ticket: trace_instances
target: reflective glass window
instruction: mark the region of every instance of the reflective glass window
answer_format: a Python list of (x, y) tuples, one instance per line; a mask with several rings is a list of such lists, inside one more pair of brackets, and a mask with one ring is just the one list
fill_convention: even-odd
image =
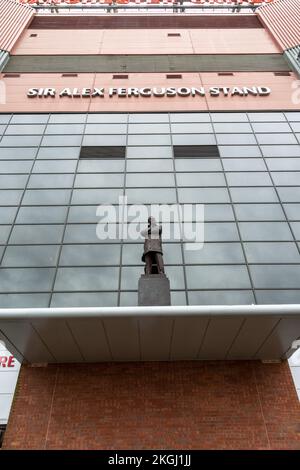
[(32, 125), (26, 124), (28, 125), (9, 125), (6, 130), (5, 133), (7, 135), (39, 135), (43, 134), (45, 129), (45, 125)]
[(221, 291), (188, 291), (189, 304), (192, 305), (241, 305), (254, 304), (255, 302), (254, 297), (252, 291), (248, 290), (235, 291), (229, 290)]
[(41, 266), (39, 267), (48, 266), (56, 266), (59, 250), (59, 246), (55, 245), (43, 246), (26, 246), (26, 247), (22, 246), (8, 246), (3, 259), (2, 264), (5, 267), (22, 267)]
[(93, 173), (91, 174), (78, 174), (76, 177), (74, 186), (77, 188), (94, 188), (117, 187), (124, 187), (124, 174), (120, 173), (120, 174), (115, 173), (113, 174), (99, 174)]
[(55, 268), (33, 268), (9, 268), (0, 270), (0, 292), (33, 292), (46, 291), (51, 289), (52, 284), (55, 272)]
[(216, 140), (214, 134), (173, 134), (173, 145), (216, 145)]
[(240, 243), (204, 243), (203, 248), (198, 250), (188, 250), (184, 244), (184, 254), (186, 264), (226, 264), (245, 263), (242, 249)]
[(261, 153), (259, 147), (255, 145), (250, 146), (244, 145), (245, 146), (239, 145), (230, 145), (224, 146), (220, 145), (219, 148), (220, 154), (222, 158), (257, 158), (261, 157)]
[(173, 172), (173, 161), (170, 159), (153, 159), (149, 160), (145, 159), (141, 160), (127, 160), (127, 172)]
[(292, 240), (292, 236), (291, 232), (287, 223), (281, 222), (240, 222), (239, 224), (241, 235), (243, 240), (248, 241), (263, 240), (274, 241), (278, 240), (287, 241)]
[(254, 286), (257, 288), (299, 288), (300, 282), (300, 266), (294, 265), (250, 265), (250, 270)]
[(211, 124), (209, 123), (181, 123), (179, 124), (172, 124), (171, 127), (171, 132), (175, 134), (179, 134), (190, 133), (194, 134), (203, 133), (207, 134), (212, 133), (213, 133), (213, 128)]
[(84, 125), (82, 124), (49, 124), (45, 130), (45, 134), (50, 135), (52, 134), (55, 135), (82, 134), (84, 131)]
[(55, 223), (59, 224), (64, 223), (67, 213), (67, 206), (53, 206), (55, 207), (47, 206), (41, 207), (20, 207), (17, 217), (16, 222), (18, 224), (26, 224), (33, 223), (31, 224)]
[(280, 204), (235, 204), (235, 210), (237, 219), (241, 221), (257, 221), (262, 220), (260, 221), (277, 220), (285, 220), (285, 216), (282, 209)]
[(226, 171), (266, 171), (267, 169), (263, 159), (246, 158), (242, 159), (236, 159), (238, 158), (234, 159), (223, 159), (223, 164), (225, 172)]
[(229, 186), (272, 186), (272, 182), (267, 172), (236, 172), (232, 173), (228, 172), (226, 175)]
[(41, 244), (49, 244), (60, 243), (62, 238), (64, 226), (62, 225), (15, 225), (9, 240), (10, 244)]
[(247, 288), (251, 287), (246, 266), (228, 265), (225, 266), (219, 265), (217, 266), (186, 266), (187, 287), (191, 289), (224, 289)]
[(217, 171), (221, 171), (222, 167), (221, 163), (219, 159), (192, 158), (191, 159), (185, 158), (177, 158), (175, 161), (175, 165), (176, 171), (180, 172), (191, 171), (204, 171), (202, 172), (211, 171), (209, 172)]
[(104, 306), (118, 306), (118, 292), (82, 292), (78, 293), (74, 292), (70, 293), (65, 292), (63, 293), (54, 293), (52, 297), (51, 303), (51, 307), (98, 307), (99, 305)]
[(72, 197), (72, 204), (115, 204), (119, 202), (119, 197), (123, 195), (123, 190), (119, 189), (74, 189)]
[(191, 203), (195, 202), (200, 203), (221, 203), (225, 202), (226, 203), (230, 202), (228, 192), (226, 188), (178, 188), (178, 196), (179, 202), (184, 203)]
[[(128, 134), (166, 134), (170, 133), (170, 127), (168, 123), (147, 124), (143, 123), (144, 124), (129, 124), (128, 129)], [(126, 133), (126, 128), (125, 131)]]
[(249, 263), (300, 263), (300, 256), (299, 252), (295, 243), (282, 242), (278, 243), (274, 242), (264, 242), (262, 243), (244, 243), (244, 247), (246, 254), (247, 259)]
[(126, 144), (126, 135), (85, 135), (83, 139), (82, 145), (85, 146), (110, 146), (108, 145), (115, 146), (125, 146)]
[(126, 186), (129, 187), (170, 187), (175, 186), (174, 174), (170, 173), (157, 173), (149, 174), (133, 173), (131, 174), (127, 174), (126, 179)]
[(97, 266), (106, 265), (115, 265), (119, 266), (120, 262), (120, 245), (116, 244), (110, 245), (108, 244), (102, 245), (77, 245), (63, 246), (60, 258), (59, 264), (62, 266), (86, 266), (99, 265)]
[(74, 176), (71, 174), (42, 174), (44, 175), (34, 174), (36, 175), (31, 175), (27, 186), (29, 189), (50, 188), (71, 188), (73, 184)]
[(278, 202), (278, 198), (274, 189), (272, 188), (266, 188), (262, 187), (250, 188), (230, 188), (230, 191), (233, 202), (254, 202), (252, 203), (259, 202)]
[(255, 145), (256, 141), (254, 135), (250, 134), (216, 134), (217, 142), (220, 145), (233, 145), (231, 144), (244, 145), (251, 144)]
[(77, 161), (75, 160), (61, 160), (55, 161), (46, 160), (42, 161), (36, 161), (34, 164), (32, 173), (71, 173), (75, 172)]
[(119, 274), (119, 267), (71, 267), (69, 268), (59, 268), (57, 272), (56, 280), (54, 288), (55, 291), (88, 291), (115, 290), (118, 288)]
[(22, 202), (23, 205), (65, 205), (69, 203), (71, 193), (71, 189), (54, 189), (34, 190), (28, 189), (25, 193)]
[(178, 173), (176, 177), (178, 186), (198, 186), (202, 187), (211, 186), (226, 186), (226, 182), (223, 173), (196, 173)]
[(79, 155), (80, 151), (80, 147), (41, 147), (39, 150), (37, 158), (40, 159), (77, 159)]

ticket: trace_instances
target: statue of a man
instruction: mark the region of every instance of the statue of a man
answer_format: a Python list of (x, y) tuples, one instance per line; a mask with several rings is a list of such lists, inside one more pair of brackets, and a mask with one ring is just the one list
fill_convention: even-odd
[(145, 274), (164, 274), (164, 267), (161, 236), (162, 234), (162, 227), (156, 223), (155, 217), (148, 217), (148, 228), (141, 232), (142, 236), (145, 237), (144, 248), (144, 252), (142, 257), (142, 261), (145, 262)]

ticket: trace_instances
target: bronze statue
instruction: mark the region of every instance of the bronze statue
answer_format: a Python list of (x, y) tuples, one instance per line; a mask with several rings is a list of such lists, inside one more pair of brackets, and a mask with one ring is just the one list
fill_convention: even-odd
[(142, 257), (142, 261), (145, 262), (145, 275), (154, 274), (165, 274), (164, 267), (163, 256), (161, 236), (162, 234), (162, 227), (156, 223), (155, 217), (148, 217), (148, 228), (141, 232), (142, 236), (145, 237), (144, 248), (144, 252)]

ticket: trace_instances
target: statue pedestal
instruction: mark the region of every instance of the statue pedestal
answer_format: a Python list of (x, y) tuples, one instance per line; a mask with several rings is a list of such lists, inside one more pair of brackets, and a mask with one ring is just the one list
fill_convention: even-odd
[(164, 306), (171, 305), (170, 292), (170, 283), (168, 278), (163, 274), (151, 274), (147, 275), (141, 275), (138, 285), (138, 306)]

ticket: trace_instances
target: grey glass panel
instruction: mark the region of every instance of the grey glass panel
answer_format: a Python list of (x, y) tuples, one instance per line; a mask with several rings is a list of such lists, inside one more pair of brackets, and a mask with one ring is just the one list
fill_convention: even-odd
[(118, 306), (118, 296), (117, 292), (106, 292), (96, 293), (92, 292), (88, 293), (87, 292), (81, 293), (71, 292), (73, 293), (57, 293), (53, 294), (51, 303), (51, 307), (99, 307), (99, 305), (104, 306)]
[(211, 113), (211, 118), (213, 122), (227, 122), (231, 123), (240, 122), (248, 122), (247, 114), (243, 113), (231, 113), (227, 112), (229, 113)]
[(267, 158), (266, 161), (268, 167), (271, 171), (274, 170), (274, 171), (281, 170), (300, 170), (300, 158)]
[(248, 262), (251, 263), (300, 263), (300, 256), (299, 252), (295, 243), (279, 242), (281, 243), (271, 242), (266, 242), (262, 243), (244, 243), (244, 246)]
[(292, 240), (292, 236), (291, 232), (287, 223), (281, 222), (240, 222), (239, 224), (241, 235), (243, 240), (271, 240), (269, 241), (276, 240)]
[(61, 243), (64, 227), (63, 225), (16, 225), (13, 229), (9, 242), (11, 244), (48, 244)]
[(271, 174), (274, 181), (275, 185), (292, 186), (300, 186), (300, 172), (275, 172)]
[(151, 203), (162, 203), (166, 204), (171, 203), (176, 203), (176, 194), (175, 189), (168, 188), (164, 189), (159, 189), (155, 188), (150, 190), (148, 189), (126, 189), (126, 194), (128, 197), (128, 204)]
[(0, 189), (21, 189), (25, 188), (28, 177), (27, 175), (0, 175)]
[(203, 249), (190, 251), (191, 250), (184, 249), (184, 254), (186, 264), (225, 264), (245, 263), (242, 249), (240, 243), (204, 243)]
[(59, 250), (59, 246), (52, 245), (46, 246), (30, 246), (8, 246), (3, 259), (2, 264), (5, 267), (22, 267), (41, 266), (39, 267), (48, 266), (55, 266), (57, 262), (58, 254)]
[(242, 172), (228, 173), (226, 174), (229, 187), (230, 186), (272, 186), (272, 182), (267, 172)]
[(198, 186), (202, 187), (217, 186), (226, 186), (226, 182), (223, 173), (211, 173), (205, 172), (207, 173), (177, 173), (177, 186)]
[(285, 220), (285, 216), (283, 212), (280, 204), (236, 204), (235, 208), (237, 219), (241, 221), (257, 221), (262, 220), (260, 221), (266, 220), (264, 221), (271, 220)]
[(140, 146), (138, 147), (128, 147), (127, 150), (127, 158), (155, 158), (153, 159), (160, 158), (173, 158), (172, 147), (170, 146), (157, 146), (153, 147), (149, 146)]
[(3, 135), (6, 128), (6, 126), (4, 125), (0, 125), (0, 135)]
[(219, 146), (219, 151), (222, 159), (223, 158), (257, 158), (261, 157), (261, 153), (259, 147), (255, 145), (251, 146), (232, 145), (229, 145), (225, 146)]
[(74, 189), (72, 197), (72, 204), (106, 204), (110, 203), (111, 204), (118, 203), (118, 198), (123, 195), (123, 190), (119, 189)]
[(179, 158), (175, 160), (175, 165), (176, 171), (212, 171), (220, 171), (222, 170), (222, 166), (220, 160), (216, 159), (196, 159), (198, 158), (186, 159), (184, 158), (182, 159)]
[(207, 113), (172, 113), (171, 112), (170, 117), (171, 122), (184, 122), (182, 123), (191, 122), (210, 122), (210, 115)]
[(120, 306), (137, 306), (138, 302), (138, 293), (136, 292), (121, 292), (120, 297)]
[(127, 125), (125, 124), (87, 124), (85, 130), (85, 134), (102, 134), (106, 135), (111, 134), (126, 134), (127, 130)]
[(0, 272), (0, 292), (24, 292), (28, 291), (33, 292), (46, 291), (50, 290), (53, 281), (55, 270), (54, 268), (21, 268), (19, 269), (15, 268), (10, 269), (2, 269)]
[(55, 207), (47, 206), (42, 207), (20, 207), (17, 217), (16, 222), (18, 224), (41, 223), (64, 223), (67, 213), (67, 207), (61, 206), (53, 206)]
[(91, 174), (80, 174), (76, 176), (75, 183), (75, 188), (95, 188), (116, 187), (124, 187), (124, 174), (97, 174), (93, 173)]
[(68, 218), (68, 222), (70, 223), (74, 223), (78, 222), (83, 223), (98, 223), (100, 219), (98, 215), (96, 214), (98, 206), (94, 205), (95, 206), (71, 206), (69, 211)]
[(82, 124), (66, 124), (62, 125), (56, 124), (49, 124), (46, 129), (45, 134), (47, 134), (51, 135), (51, 134), (56, 135), (63, 134), (61, 135), (76, 134), (82, 134), (84, 131), (84, 125)]
[(43, 137), (41, 144), (41, 146), (46, 146), (44, 147), (51, 146), (77, 146), (81, 145), (82, 136), (80, 135), (48, 135)]
[(262, 152), (265, 157), (299, 157), (300, 155), (300, 145), (262, 145), (261, 148)]
[(258, 288), (298, 288), (300, 284), (300, 266), (290, 265), (272, 265), (268, 266), (264, 265), (250, 265), (250, 270), (254, 286)]
[(119, 266), (120, 262), (120, 245), (115, 244), (113, 245), (106, 244), (104, 245), (81, 245), (63, 246), (62, 250), (59, 264), (62, 266), (90, 266), (95, 265), (99, 266), (104, 265), (115, 265)]
[(1, 147), (7, 147), (5, 146), (12, 147), (26, 147), (38, 146), (40, 143), (42, 137), (40, 136), (3, 136), (1, 141), (0, 144)]
[(129, 123), (138, 123), (157, 122), (168, 122), (168, 114), (161, 114), (163, 113), (156, 114), (152, 113), (149, 113), (145, 114), (130, 114), (129, 117)]
[(230, 188), (230, 191), (233, 202), (275, 202), (279, 202), (275, 190), (272, 188), (265, 188), (257, 187), (255, 188)]
[(7, 174), (11, 173), (12, 174), (16, 174), (29, 173), (32, 166), (32, 161), (2, 161), (0, 165), (0, 174)]
[(278, 187), (278, 193), (280, 198), (282, 202), (300, 202), (300, 187)]
[(174, 134), (173, 137), (173, 145), (214, 145), (216, 144), (216, 140), (214, 134)]
[(295, 237), (298, 240), (300, 240), (300, 222), (291, 222), (291, 227)]
[(114, 114), (116, 113), (108, 114), (100, 114), (94, 113), (96, 114), (88, 114), (87, 121), (87, 123), (126, 123), (127, 121), (127, 114)]
[(171, 304), (176, 306), (183, 305), (187, 305), (187, 301), (185, 292), (183, 291), (171, 291)]
[(35, 293), (37, 294), (0, 294), (0, 304), (2, 308), (37, 308), (42, 307), (46, 308), (49, 304), (50, 294), (41, 294)]
[(1, 244), (5, 244), (8, 238), (11, 228), (11, 226), (7, 225), (0, 225), (0, 242)]
[[(88, 225), (80, 224), (68, 224), (66, 228), (64, 239), (64, 243), (100, 243), (99, 239), (96, 232), (97, 226), (96, 224), (86, 224)], [(111, 242), (111, 240), (108, 241)]]
[(139, 159), (141, 160), (127, 160), (127, 172), (166, 172), (173, 171), (173, 161), (170, 159), (166, 160), (158, 159), (145, 160)]
[[(37, 148), (35, 147), (27, 147), (22, 148), (16, 147), (17, 148), (11, 147), (2, 147), (4, 148), (0, 148), (0, 160), (11, 159), (15, 159), (22, 160), (31, 159), (35, 158), (35, 156), (37, 152)], [(2, 167), (2, 162), (1, 165)]]
[(295, 144), (297, 143), (297, 139), (295, 137), (292, 133), (288, 134), (288, 133), (281, 133), (276, 134), (258, 134), (256, 135), (257, 139), (260, 144)]
[(0, 117), (0, 123), (2, 124), (6, 124), (10, 121), (11, 115), (7, 114), (1, 114)]
[(239, 241), (239, 237), (236, 225), (235, 223), (206, 223), (204, 229), (205, 242), (222, 241)]
[(78, 166), (78, 170), (77, 168), (78, 173), (89, 173), (94, 172), (99, 173), (104, 172), (102, 173), (113, 172), (123, 172), (125, 167), (124, 160), (120, 159), (116, 160), (107, 160), (103, 159), (99, 160), (91, 160), (88, 159), (79, 161)]
[(252, 291), (246, 291), (188, 291), (189, 304), (192, 305), (241, 305), (254, 304), (255, 302), (254, 297)]
[(256, 292), (257, 304), (296, 304), (300, 303), (300, 290), (257, 290)]
[(293, 131), (296, 132), (300, 132), (300, 122), (296, 122), (298, 123), (290, 123), (290, 125)]
[(189, 133), (195, 133), (193, 134), (200, 133), (213, 133), (213, 128), (211, 124), (209, 123), (183, 123), (179, 124), (172, 124), (171, 127), (171, 132), (175, 134), (176, 133), (182, 133), (180, 134)]
[(216, 135), (218, 145), (229, 145), (238, 144), (243, 145), (251, 144), (255, 145), (256, 141), (254, 135), (250, 134), (220, 134)]
[(42, 135), (45, 129), (45, 125), (9, 125), (6, 130), (5, 134), (8, 135)]
[(283, 113), (277, 113), (263, 112), (261, 113), (248, 113), (248, 118), (249, 116), (250, 121), (257, 122), (276, 122), (285, 121), (285, 117)]
[(115, 267), (74, 267), (70, 268), (58, 268), (54, 290), (59, 291), (82, 291), (115, 290), (118, 288), (119, 272), (119, 268)]
[(284, 208), (288, 219), (291, 220), (300, 220), (300, 204), (284, 204)]
[(148, 173), (142, 174), (138, 173), (136, 174), (127, 174), (126, 179), (126, 186), (129, 187), (171, 187), (175, 186), (175, 181), (173, 173), (167, 173), (159, 174), (161, 173), (146, 174)]
[(44, 175), (35, 174), (30, 177), (28, 184), (28, 188), (32, 189), (45, 188), (71, 188), (73, 184), (74, 176), (73, 174), (42, 174)]
[[(143, 264), (141, 259), (143, 252), (143, 244), (124, 244), (123, 248), (122, 257), (122, 265), (139, 265)], [(182, 258), (181, 245), (178, 243), (163, 243), (163, 249), (164, 263), (168, 265), (169, 264), (182, 264)]]
[(10, 124), (16, 124), (35, 123), (46, 123), (48, 120), (48, 114), (38, 114), (34, 113), (36, 114), (17, 114), (13, 115)]
[(80, 151), (80, 147), (43, 147), (39, 149), (39, 150), (37, 158), (42, 159), (52, 159), (50, 158), (59, 159), (77, 159), (79, 156)]
[(22, 190), (0, 190), (0, 206), (13, 205), (18, 205), (20, 202), (23, 192)]
[(22, 201), (22, 205), (63, 205), (68, 204), (69, 200), (70, 200), (71, 190), (66, 189), (64, 190), (59, 189), (43, 190), (30, 190), (32, 189), (26, 191)]
[(74, 173), (76, 168), (77, 161), (75, 160), (72, 161), (68, 160), (64, 160), (54, 161), (47, 160), (43, 161), (36, 161), (33, 167), (32, 173)]
[[(133, 290), (137, 289), (138, 281), (141, 274), (143, 274), (143, 267), (122, 267), (121, 274), (121, 290)], [(168, 266), (167, 273), (166, 273), (170, 281), (171, 289), (184, 289), (184, 281), (183, 268), (178, 266)]]
[(227, 204), (213, 205), (215, 204), (207, 204), (204, 208), (204, 220), (207, 221), (227, 221), (234, 220), (234, 216), (233, 211), (231, 205)]
[(254, 132), (261, 133), (261, 132), (272, 133), (291, 132), (291, 129), (288, 123), (284, 122), (277, 123), (275, 122), (264, 122), (262, 123), (253, 123), (252, 125)]
[(224, 170), (227, 171), (265, 171), (268, 169), (267, 168), (263, 160), (264, 159), (248, 159), (244, 158), (246, 159), (224, 159), (223, 162)]
[(125, 146), (126, 144), (126, 135), (86, 135), (83, 139), (82, 145), (85, 146), (110, 146), (108, 145), (115, 146)]
[(214, 125), (214, 129), (216, 133), (228, 133), (232, 134), (233, 132), (236, 133), (252, 133), (252, 129), (249, 123), (236, 123), (232, 124), (231, 122), (229, 123), (215, 123)]
[(243, 266), (229, 265), (223, 266), (186, 266), (186, 270), (187, 284), (189, 289), (224, 289), (245, 288), (249, 288), (251, 287), (249, 278), (247, 268)]
[(230, 202), (228, 193), (227, 189), (223, 188), (178, 188), (178, 196), (179, 202), (184, 203), (191, 203), (195, 202), (202, 203), (215, 203)]
[(53, 114), (50, 116), (49, 123), (84, 123), (86, 119), (86, 115), (84, 114), (78, 114), (72, 113), (74, 114), (69, 113), (71, 114)]
[(289, 112), (285, 113), (286, 118), (290, 121), (300, 121), (300, 112)]
[[(144, 124), (129, 124), (128, 129), (128, 134), (166, 134), (170, 133), (170, 127), (168, 123), (164, 124), (163, 123), (151, 124), (146, 124), (142, 123)], [(126, 133), (126, 127), (125, 129), (124, 133), (125, 131)]]
[[(171, 145), (171, 139), (169, 134), (156, 134), (152, 135), (146, 134), (131, 134), (133, 135), (128, 135), (128, 145), (139, 146), (145, 145), (162, 146), (167, 145), (165, 146)], [(142, 156), (141, 154), (140, 157)]]
[(0, 207), (0, 223), (3, 224), (9, 224), (13, 223), (18, 207)]

